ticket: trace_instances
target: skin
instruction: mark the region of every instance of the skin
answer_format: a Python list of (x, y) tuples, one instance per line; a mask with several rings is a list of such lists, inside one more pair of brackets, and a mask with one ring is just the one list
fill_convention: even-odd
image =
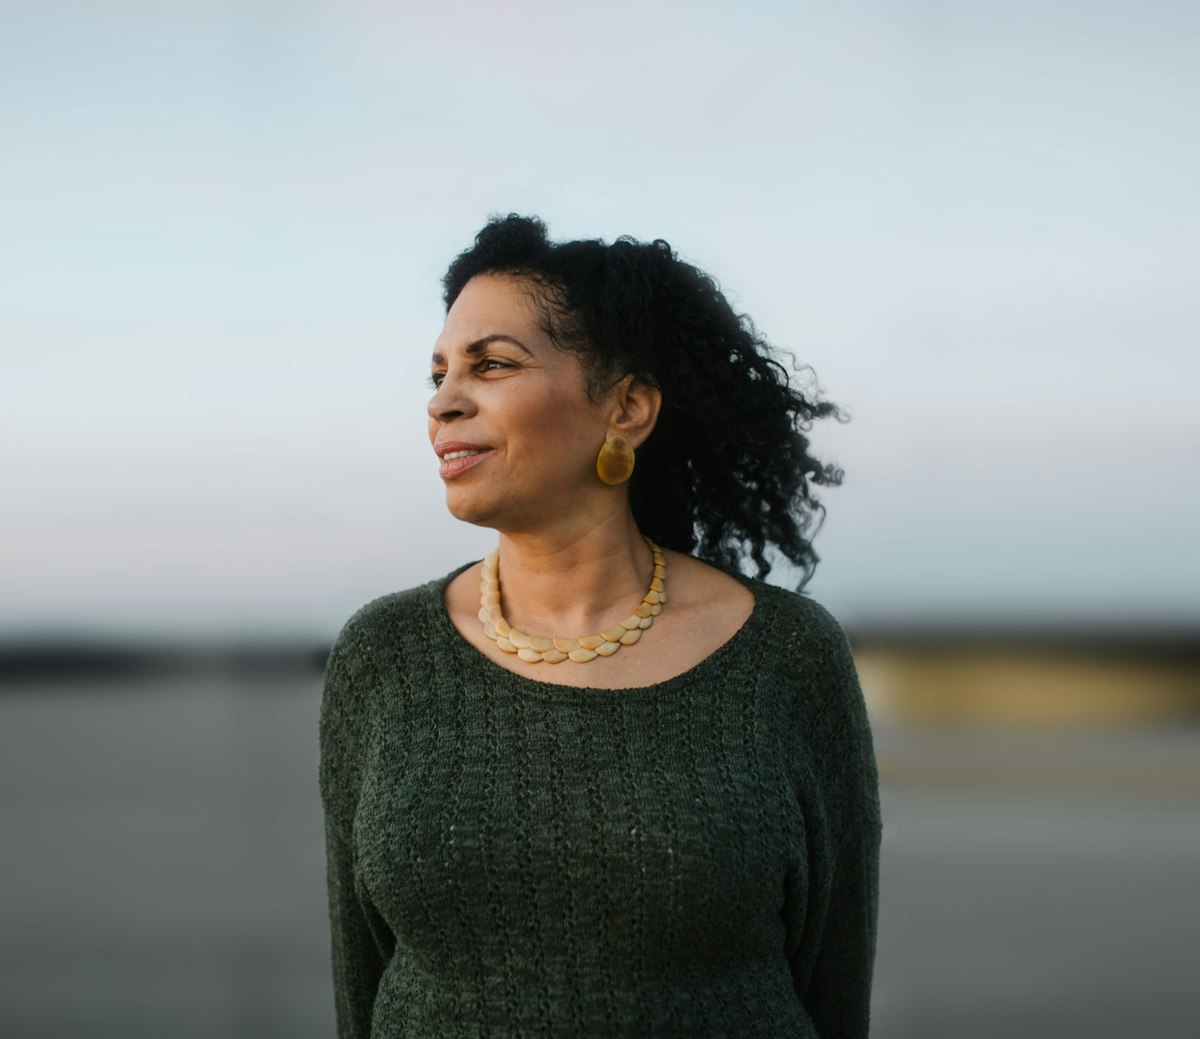
[[(595, 474), (596, 457), (608, 434), (621, 433), (636, 449), (652, 432), (661, 404), (661, 392), (626, 375), (598, 403), (588, 398), (584, 371), (575, 356), (559, 350), (541, 329), (529, 284), (511, 276), (488, 274), (471, 279), (452, 306), (435, 347), (431, 372), (436, 391), (427, 406), (430, 443), (456, 441), (489, 447), (486, 458), (446, 482), (446, 504), (455, 518), (499, 531), (502, 611), (508, 622), (530, 634), (588, 635), (619, 623), (643, 600), (654, 565), (629, 508), (628, 485), (606, 486)], [(654, 684), (692, 668), (735, 634), (754, 610), (754, 594), (730, 576), (689, 556), (666, 549), (668, 603), (637, 644), (587, 663), (529, 664), (504, 652), (484, 634), (479, 618), (480, 563), (451, 580), (445, 595), (450, 619), (463, 638), (497, 664), (538, 682), (598, 688), (627, 688)]]

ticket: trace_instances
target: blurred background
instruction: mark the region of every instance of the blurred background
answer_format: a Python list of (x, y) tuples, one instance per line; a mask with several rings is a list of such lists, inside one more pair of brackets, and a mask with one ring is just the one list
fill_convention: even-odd
[(702, 268), (853, 417), (813, 429), (816, 450), (847, 470), (816, 543), (823, 560), (808, 589), (850, 633), (876, 733), (885, 821), (874, 1036), (1185, 1039), (1200, 1031), (1194, 960), (1200, 928), (1200, 556), (1196, 551), (1200, 298), (1200, 147), (1195, 130), (1200, 8), (1164, 0), (687, 4), (284, 2), (7, 2), (0, 3), (0, 343), (0, 588), (0, 1037), (315, 1037), (333, 1034), (315, 729), (324, 655), (345, 618), (371, 598), (433, 578), (488, 551), (495, 535), (450, 520), (424, 429), (428, 357), (442, 320), (439, 276), (492, 212), (538, 213), (556, 237), (662, 237)]

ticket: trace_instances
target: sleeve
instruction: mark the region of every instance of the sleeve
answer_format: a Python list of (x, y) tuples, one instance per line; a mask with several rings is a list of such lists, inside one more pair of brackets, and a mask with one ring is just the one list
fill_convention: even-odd
[(338, 1039), (369, 1039), (378, 983), (395, 947), (390, 931), (372, 904), (355, 868), (353, 825), (364, 766), (369, 726), (369, 703), (370, 677), (362, 663), (352, 620), (339, 634), (326, 665), (320, 720), (320, 787), (324, 816), (332, 969)]
[(386, 925), (362, 894), (355, 879), (351, 846), (338, 832), (335, 824), (326, 819), (327, 882), (331, 928), (331, 956), (338, 1039), (370, 1039), (377, 988), (393, 947)]
[(826, 623), (821, 625), (822, 661), (810, 699), (822, 702), (809, 725), (805, 751), (810, 760), (811, 818), (806, 818), (808, 872), (802, 933), (789, 954), (795, 988), (821, 1039), (868, 1039), (871, 995), (876, 948), (882, 827), (877, 764), (864, 697), (847, 638), (835, 621), (821, 610)]

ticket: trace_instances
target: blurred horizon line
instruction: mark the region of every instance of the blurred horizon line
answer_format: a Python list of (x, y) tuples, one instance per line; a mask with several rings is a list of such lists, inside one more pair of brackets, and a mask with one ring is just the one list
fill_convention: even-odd
[[(40, 632), (0, 635), (0, 680), (83, 677), (123, 677), (168, 672), (226, 670), (237, 671), (322, 670), (332, 645), (332, 640), (295, 636), (198, 637), (192, 638)], [(995, 620), (921, 617), (902, 622), (843, 625), (854, 652), (905, 650), (924, 652), (984, 650), (1017, 653), (1084, 653), (1096, 657), (1200, 663), (1200, 624), (1178, 619), (1146, 618), (1100, 623)]]

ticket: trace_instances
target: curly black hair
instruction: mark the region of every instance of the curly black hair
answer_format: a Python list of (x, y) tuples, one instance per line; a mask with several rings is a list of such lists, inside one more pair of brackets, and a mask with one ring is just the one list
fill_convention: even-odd
[[(638, 450), (636, 467), (630, 482), (630, 504), (639, 529), (660, 544), (737, 571), (748, 555), (764, 579), (771, 569), (766, 550), (771, 547), (802, 570), (798, 590), (810, 580), (819, 559), (810, 542), (824, 519), (825, 507), (814, 498), (812, 485), (839, 485), (843, 470), (813, 458), (806, 433), (816, 418), (846, 419), (834, 404), (795, 388), (771, 347), (746, 315), (737, 315), (710, 275), (679, 259), (666, 241), (641, 242), (623, 235), (610, 245), (598, 239), (552, 243), (540, 218), (513, 215), (491, 217), (472, 245), (453, 261), (442, 281), (447, 311), (471, 278), (487, 272), (514, 275), (530, 282), (543, 330), (557, 347), (578, 355), (588, 376), (588, 390), (595, 400), (627, 373), (661, 389), (662, 405), (655, 429)], [(794, 369), (812, 375), (810, 366)]]

